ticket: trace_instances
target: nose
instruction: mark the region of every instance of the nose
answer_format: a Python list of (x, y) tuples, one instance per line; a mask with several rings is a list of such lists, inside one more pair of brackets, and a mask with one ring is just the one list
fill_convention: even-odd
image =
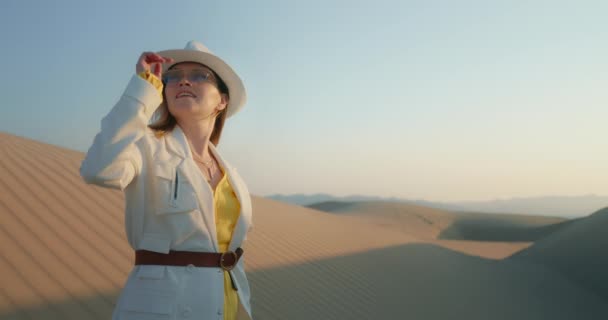
[(191, 82), (189, 81), (187, 76), (183, 75), (185, 76), (182, 76), (178, 84), (179, 84), (180, 88), (182, 86), (192, 86)]

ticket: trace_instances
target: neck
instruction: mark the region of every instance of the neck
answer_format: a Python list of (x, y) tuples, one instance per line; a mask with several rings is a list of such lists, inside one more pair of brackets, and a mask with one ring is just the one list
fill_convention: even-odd
[(214, 118), (209, 121), (200, 121), (192, 122), (178, 123), (190, 145), (193, 153), (196, 153), (200, 158), (205, 159), (210, 159), (209, 149), (210, 139), (211, 134), (213, 131), (215, 119)]

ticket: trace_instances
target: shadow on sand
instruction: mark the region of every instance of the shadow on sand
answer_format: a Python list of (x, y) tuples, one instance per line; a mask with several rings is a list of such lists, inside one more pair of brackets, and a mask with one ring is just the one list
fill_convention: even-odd
[[(605, 319), (608, 308), (608, 302), (555, 272), (543, 266), (510, 259), (499, 261), (470, 256), (430, 244), (409, 244), (288, 266), (248, 273), (252, 288), (252, 305), (255, 319), (436, 319)], [(82, 319), (69, 310), (79, 305), (90, 305), (86, 299), (101, 299), (114, 301), (118, 293), (111, 293), (104, 296), (87, 297), (35, 307), (4, 311), (0, 319)], [(105, 309), (93, 310), (88, 319), (109, 319), (113, 306), (109, 303)]]

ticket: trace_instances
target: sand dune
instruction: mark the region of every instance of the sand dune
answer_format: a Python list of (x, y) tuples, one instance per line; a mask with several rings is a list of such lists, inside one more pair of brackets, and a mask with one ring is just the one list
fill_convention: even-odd
[(568, 225), (574, 221), (563, 218), (542, 216), (530, 216), (511, 214), (495, 214), (473, 213), (457, 213), (457, 219), (447, 228), (440, 233), (439, 238), (444, 239), (464, 239), (478, 241), (535, 241), (544, 237)]
[(366, 201), (364, 202), (325, 202), (307, 206), (307, 207), (327, 212), (357, 217), (369, 223), (389, 229), (416, 236), (425, 239), (436, 239), (440, 233), (453, 223), (455, 216), (451, 213), (444, 210), (436, 209), (410, 204), (394, 202), (372, 201)]
[[(407, 216), (400, 227), (370, 221), (360, 215), (340, 215), (286, 204), (253, 196), (254, 226), (245, 245), (246, 268), (252, 285), (253, 314), (256, 319), (571, 319), (603, 319), (608, 309), (608, 299), (586, 282), (590, 279), (607, 284), (601, 270), (591, 266), (580, 266), (580, 270), (597, 274), (590, 278), (563, 275), (562, 262), (549, 259), (554, 253), (595, 244), (606, 246), (606, 237), (596, 231), (606, 226), (605, 214), (593, 215), (589, 224), (581, 224), (584, 220), (550, 234), (514, 258), (501, 259), (529, 246), (530, 242), (494, 242), (436, 239), (454, 220), (448, 213), (422, 207), (416, 209), (419, 216)], [(124, 235), (122, 194), (116, 191), (85, 185), (77, 174), (82, 153), (6, 134), (0, 133), (0, 278), (0, 319), (108, 319), (119, 291), (132, 265), (132, 254)], [(581, 264), (589, 263), (588, 257), (581, 257)], [(586, 238), (586, 231), (593, 233), (593, 237)], [(571, 248), (564, 247), (564, 242), (572, 243)]]
[(539, 239), (551, 233), (572, 222), (564, 218), (555, 217), (511, 214), (496, 214), (460, 212), (453, 212), (416, 205), (398, 202), (366, 201), (362, 202), (324, 202), (307, 206), (307, 207), (332, 213), (359, 217), (372, 224), (399, 231), (425, 239), (467, 240), (480, 241), (490, 241), (527, 242)]
[(596, 212), (584, 219), (580, 219), (538, 241), (532, 246), (526, 250), (518, 253), (510, 259), (519, 260), (531, 261), (547, 266), (560, 272), (569, 278), (582, 284), (608, 301), (608, 233), (608, 207)]
[(333, 201), (314, 204), (307, 207), (354, 219), (358, 219), (376, 227), (413, 236), (419, 240), (463, 253), (493, 259), (502, 259), (528, 247), (531, 243), (571, 222), (563, 218), (540, 216), (531, 216), (508, 214), (494, 214), (451, 212), (445, 210), (398, 202), (369, 201), (353, 202), (337, 202)]

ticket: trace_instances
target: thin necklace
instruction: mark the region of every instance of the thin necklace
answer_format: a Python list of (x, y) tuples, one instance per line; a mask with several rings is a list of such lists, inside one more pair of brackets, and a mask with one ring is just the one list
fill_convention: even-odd
[(205, 167), (210, 168), (212, 167), (214, 163), (213, 164), (213, 159), (210, 159), (210, 160), (206, 162), (199, 156), (193, 152), (193, 159), (198, 162), (204, 165)]
[(199, 155), (195, 153), (192, 145), (189, 140), (188, 142), (190, 146), (192, 157), (194, 161), (203, 165), (207, 169), (207, 173), (205, 179), (210, 185), (212, 183), (211, 182), (213, 178), (213, 174), (212, 170), (215, 164), (212, 157), (209, 161), (205, 162)]
[(202, 157), (195, 153), (193, 146), (189, 140), (188, 139), (188, 143), (190, 147), (192, 156), (195, 161), (200, 163), (204, 165), (205, 167), (209, 168), (213, 165), (213, 161), (212, 157), (209, 161), (205, 162), (202, 158)]
[(206, 177), (207, 182), (211, 183), (211, 182), (213, 179), (213, 175), (214, 171), (212, 170), (215, 166), (215, 164), (213, 161), (213, 159), (210, 160), (210, 164), (207, 164), (200, 160), (193, 157), (193, 160), (204, 165), (206, 169), (208, 177)]

